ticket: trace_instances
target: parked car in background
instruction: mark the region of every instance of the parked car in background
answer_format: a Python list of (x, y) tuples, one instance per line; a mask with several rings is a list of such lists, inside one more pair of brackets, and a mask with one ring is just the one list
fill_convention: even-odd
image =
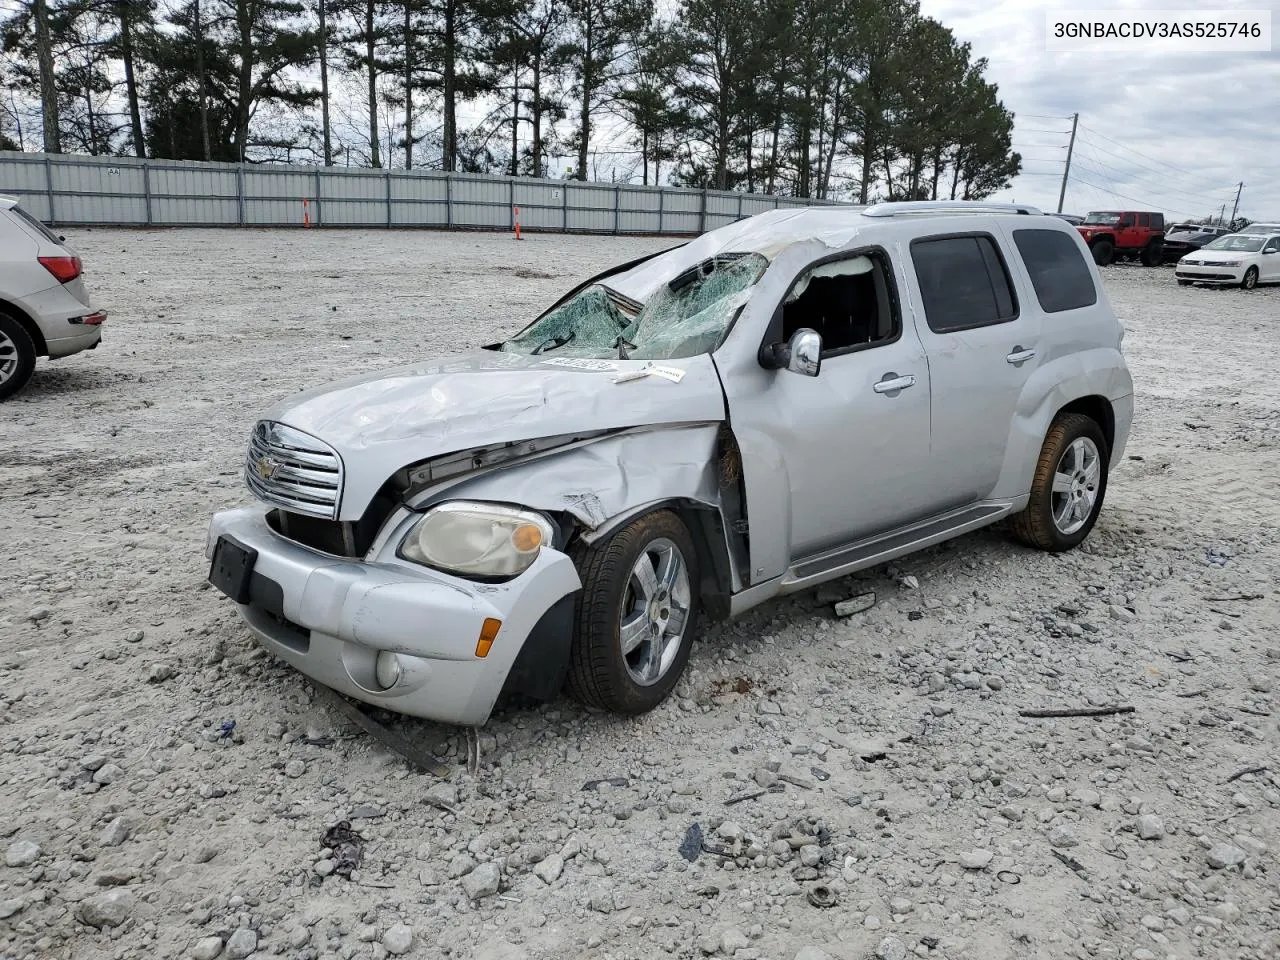
[(1260, 222), (1248, 225), (1235, 232), (1237, 233), (1251, 235), (1263, 235), (1280, 234), (1280, 222)]
[(518, 333), (467, 354), (402, 366), (304, 392), (266, 412), (249, 437), (244, 479), (257, 504), (216, 513), (206, 540), (210, 582), (231, 598), (264, 647), (320, 683), (382, 708), (461, 725), (482, 725), (503, 691), (553, 698), (563, 686), (584, 703), (622, 714), (642, 714), (665, 700), (681, 677), (702, 615), (722, 618), (1006, 519), (1018, 540), (1045, 551), (1066, 551), (1083, 542), (1100, 514), (1110, 467), (1122, 459), (1133, 413), (1133, 385), (1121, 349), (1123, 334), (1086, 247), (1070, 225), (1032, 208), (980, 203), (924, 202), (770, 211), (706, 233), (684, 245), (617, 266), (578, 285)]
[(1184, 256), (1176, 265), (1175, 276), (1180, 285), (1199, 283), (1218, 285), (1237, 285), (1246, 290), (1252, 289), (1260, 283), (1280, 282), (1280, 232), (1270, 235), (1237, 233), (1221, 237), (1207, 244), (1197, 252)]
[(1085, 217), (1079, 215), (1062, 213), (1053, 214), (1075, 225), (1081, 224), (1085, 221)]
[(103, 310), (92, 311), (79, 256), (60, 238), (20, 207), (16, 199), (0, 196), (0, 402), (17, 394), (32, 378), (37, 356), (57, 358), (97, 347), (106, 315)]
[(1199, 249), (1213, 240), (1233, 232), (1227, 227), (1198, 224), (1178, 224), (1169, 228), (1163, 239), (1163, 258), (1165, 263), (1175, 262), (1188, 253)]
[(1145, 266), (1156, 266), (1162, 263), (1165, 226), (1163, 213), (1144, 211), (1092, 211), (1077, 228), (1092, 252), (1096, 264), (1105, 266), (1117, 258), (1138, 258)]

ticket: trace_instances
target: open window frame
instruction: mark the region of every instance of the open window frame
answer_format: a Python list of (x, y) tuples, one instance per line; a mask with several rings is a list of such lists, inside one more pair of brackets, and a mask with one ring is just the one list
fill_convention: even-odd
[(903, 336), (903, 320), (899, 292), (892, 259), (885, 247), (874, 245), (826, 255), (810, 262), (798, 271), (788, 284), (774, 309), (762, 339), (758, 353), (762, 356), (774, 346), (785, 342), (785, 307), (792, 292), (804, 277), (816, 267), (865, 256), (873, 261), (873, 275), (877, 277), (876, 291), (877, 297), (884, 296), (890, 314), (892, 333), (889, 337), (833, 349), (824, 348), (820, 356), (824, 363), (828, 360), (868, 350), (898, 342)]

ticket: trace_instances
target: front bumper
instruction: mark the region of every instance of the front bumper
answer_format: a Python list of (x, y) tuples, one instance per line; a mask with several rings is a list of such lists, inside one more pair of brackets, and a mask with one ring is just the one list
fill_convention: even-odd
[[(236, 606), (263, 646), (314, 680), (360, 701), (397, 712), (452, 724), (479, 726), (487, 719), (529, 637), (553, 608), (582, 585), (571, 560), (559, 551), (545, 548), (527, 572), (505, 584), (478, 584), (396, 559), (390, 552), (401, 537), (400, 529), (387, 541), (391, 546), (378, 561), (369, 562), (326, 555), (283, 538), (267, 524), (263, 508), (254, 506), (219, 512), (211, 520), (206, 551), (210, 560), (218, 537), (227, 536), (256, 551), (249, 602)], [(388, 690), (381, 690), (375, 678), (375, 663), (381, 650), (398, 654), (402, 678)], [(502, 621), (487, 657), (478, 657), (475, 650), (485, 619)]]
[(1235, 267), (1226, 267), (1219, 264), (1189, 265), (1179, 262), (1175, 269), (1175, 278), (1201, 283), (1241, 284), (1246, 267)]

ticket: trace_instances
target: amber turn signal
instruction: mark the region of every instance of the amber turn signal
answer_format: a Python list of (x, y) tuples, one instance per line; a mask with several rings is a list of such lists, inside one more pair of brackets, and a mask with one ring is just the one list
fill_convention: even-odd
[(542, 531), (535, 524), (522, 524), (511, 533), (511, 541), (516, 550), (522, 553), (528, 553), (536, 550), (542, 543)]
[(476, 657), (485, 658), (489, 652), (499, 630), (502, 622), (494, 618), (485, 618), (476, 647)]

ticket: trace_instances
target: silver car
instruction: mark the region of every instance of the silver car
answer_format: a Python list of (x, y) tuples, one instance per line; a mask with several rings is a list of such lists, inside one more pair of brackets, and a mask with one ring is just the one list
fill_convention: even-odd
[(82, 264), (78, 255), (59, 237), (20, 207), (13, 197), (0, 197), (0, 402), (16, 394), (31, 380), (38, 355), (55, 359), (98, 347), (106, 311), (92, 309), (84, 282)]
[(481, 725), (504, 691), (552, 698), (563, 688), (586, 704), (629, 715), (651, 710), (669, 695), (685, 667), (701, 616), (721, 618), (1003, 520), (1021, 542), (1052, 552), (1075, 547), (1100, 515), (1110, 467), (1122, 457), (1133, 413), (1132, 382), (1121, 351), (1123, 334), (1086, 245), (1068, 221), (1033, 210), (962, 202), (772, 211), (705, 234), (684, 245), (607, 271), (578, 286), (513, 337), (460, 356), (403, 366), (303, 393), (267, 412), (250, 436), (245, 476), (258, 504), (216, 513), (209, 530), (210, 581), (232, 598), (264, 646), (320, 683), (378, 707), (456, 724)]

